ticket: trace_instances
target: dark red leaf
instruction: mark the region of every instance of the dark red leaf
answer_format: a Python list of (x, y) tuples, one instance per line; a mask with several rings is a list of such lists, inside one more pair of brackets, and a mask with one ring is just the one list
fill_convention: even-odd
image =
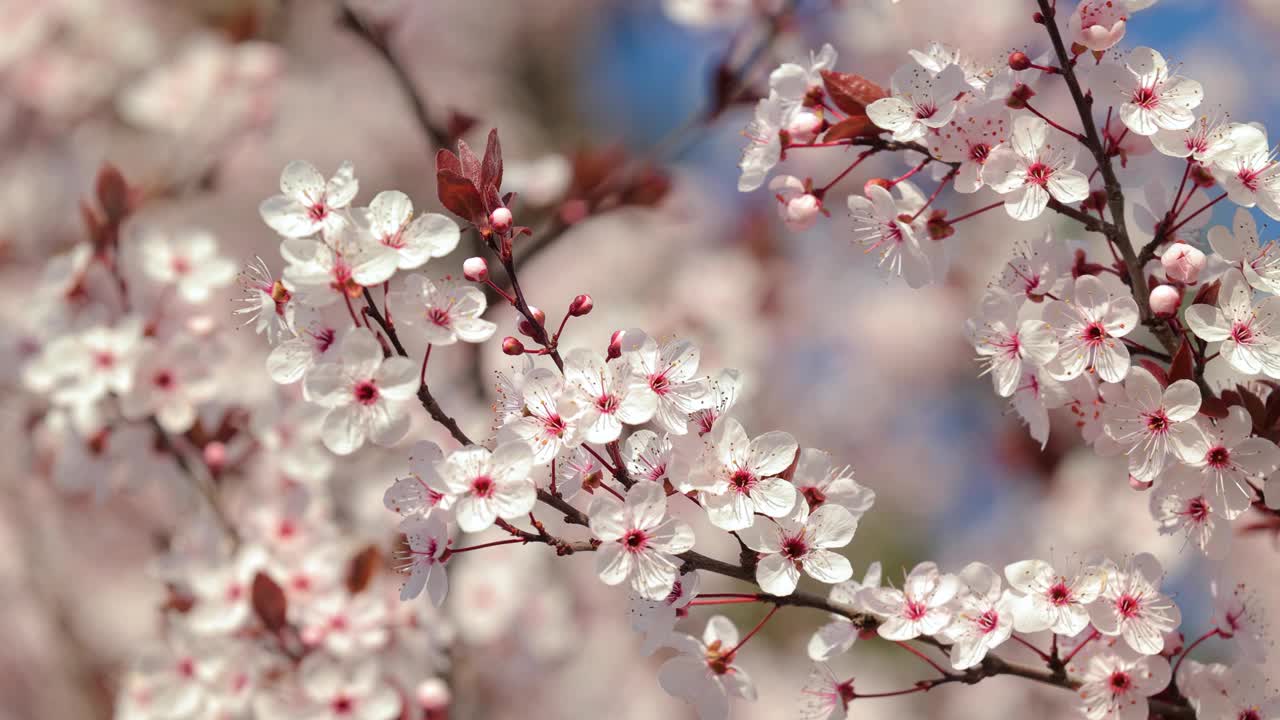
[(444, 170), (449, 170), (462, 176), (462, 167), (458, 158), (454, 153), (447, 149), (439, 149), (436, 155), (436, 168), (437, 174)]
[(1168, 379), (1171, 384), (1180, 380), (1194, 380), (1194, 361), (1190, 345), (1184, 338), (1172, 360), (1168, 375)]
[(129, 190), (126, 182), (121, 173), (114, 166), (107, 164), (100, 169), (96, 181), (96, 195), (109, 223), (118, 224), (129, 214), (130, 210)]
[(487, 216), (498, 208), (505, 206), (502, 200), (499, 196), (497, 187), (491, 184), (482, 185), (482, 198), (486, 215)]
[(831, 71), (822, 71), (822, 76), (827, 93), (838, 108), (850, 116), (865, 114), (865, 107), (878, 100), (887, 97), (885, 90), (874, 83), (858, 75)]
[(1167, 387), (1170, 381), (1166, 370), (1149, 358), (1138, 358), (1136, 361), (1138, 365), (1142, 367), (1148, 371), (1159, 381), (1162, 386)]
[(830, 127), (823, 137), (823, 142), (835, 142), (841, 140), (867, 136), (873, 136), (881, 132), (879, 128), (875, 126), (865, 114), (853, 115)]
[(276, 582), (263, 572), (258, 572), (253, 579), (251, 593), (252, 605), (256, 614), (266, 628), (272, 632), (277, 632), (286, 625), (287, 599), (283, 590)]
[(1216, 397), (1212, 395), (1203, 397), (1200, 409), (1200, 413), (1208, 417), (1216, 419), (1222, 419), (1227, 417), (1229, 413), (1229, 404), (1225, 399)]
[(482, 163), (481, 178), (480, 186), (486, 188), (491, 186), (496, 190), (500, 190), (503, 176), (503, 164), (502, 153), (497, 130), (493, 128), (489, 133)]
[(370, 583), (381, 563), (381, 554), (376, 546), (370, 545), (353, 557), (348, 567), (346, 578), (346, 584), (349, 591), (354, 594), (363, 591)]
[(1214, 282), (1203, 285), (1197, 292), (1193, 299), (1193, 304), (1198, 304), (1217, 305), (1219, 293), (1221, 286), (1221, 280), (1215, 280)]
[(470, 148), (468, 144), (462, 140), (458, 140), (458, 156), (461, 164), (462, 170), (461, 174), (479, 188), (481, 181), (481, 162)]
[(1266, 411), (1265, 406), (1261, 398), (1246, 387), (1242, 385), (1237, 385), (1237, 392), (1241, 397), (1243, 406), (1249, 413), (1255, 433), (1261, 433), (1265, 431)]
[(443, 206), (467, 222), (476, 223), (483, 221), (487, 214), (480, 194), (473, 183), (453, 170), (446, 169), (437, 172), (438, 196)]

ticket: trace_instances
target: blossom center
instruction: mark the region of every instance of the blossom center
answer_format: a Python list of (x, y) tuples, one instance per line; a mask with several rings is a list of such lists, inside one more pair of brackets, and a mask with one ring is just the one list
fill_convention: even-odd
[(1230, 463), (1230, 452), (1226, 447), (1218, 446), (1210, 449), (1206, 455), (1206, 461), (1212, 468), (1220, 469), (1228, 467)]
[(1154, 87), (1143, 87), (1138, 89), (1133, 93), (1132, 100), (1133, 104), (1141, 108), (1148, 110), (1155, 109), (1159, 104), (1159, 96)]
[(1093, 322), (1086, 326), (1082, 333), (1082, 337), (1086, 344), (1093, 346), (1101, 344), (1108, 334), (1101, 322)]
[(748, 492), (756, 483), (757, 479), (755, 475), (749, 471), (744, 469), (738, 469), (730, 476), (729, 481), (730, 486), (739, 492), (744, 493)]
[(937, 113), (939, 108), (932, 102), (916, 106), (916, 115), (917, 119), (928, 119), (932, 117)]
[(308, 217), (311, 221), (316, 223), (324, 221), (328, 217), (329, 210), (324, 202), (320, 201), (311, 205), (308, 209)]
[(1071, 600), (1071, 591), (1064, 583), (1060, 582), (1050, 587), (1046, 594), (1050, 602), (1056, 606), (1061, 606), (1069, 604)]
[(1128, 673), (1123, 671), (1117, 671), (1112, 673), (1108, 679), (1108, 683), (1113, 695), (1118, 695), (1126, 693), (1132, 688), (1132, 679)]
[(903, 610), (903, 616), (907, 619), (913, 621), (918, 621), (924, 618), (928, 612), (928, 607), (923, 603), (917, 600), (912, 599), (908, 599), (905, 604)]
[(971, 146), (969, 156), (971, 160), (979, 164), (985, 164), (986, 161), (990, 153), (990, 147), (986, 144), (979, 143)]
[(670, 382), (663, 373), (659, 373), (650, 377), (649, 384), (654, 393), (660, 396), (666, 395), (670, 389)]
[(545, 434), (558, 438), (564, 436), (567, 428), (565, 421), (557, 414), (553, 414), (546, 417), (542, 420)]
[(94, 360), (97, 367), (104, 370), (112, 368), (115, 364), (116, 359), (114, 354), (109, 351), (100, 351), (94, 354)]
[(1162, 434), (1168, 431), (1170, 425), (1170, 421), (1162, 409), (1146, 414), (1146, 422), (1149, 432), (1156, 434)]
[(600, 395), (596, 400), (596, 407), (602, 413), (610, 415), (616, 413), (620, 405), (620, 401), (617, 396), (610, 394)]
[(331, 328), (324, 328), (324, 329), (311, 333), (315, 344), (316, 351), (320, 354), (325, 353), (332, 345), (336, 339), (336, 332)]
[(426, 310), (426, 319), (432, 324), (442, 328), (446, 328), (450, 326), (451, 320), (450, 313), (445, 309), (436, 307), (432, 307)]
[(153, 377), (153, 383), (158, 389), (166, 391), (172, 389), (175, 384), (175, 380), (173, 374), (167, 370), (162, 370), (155, 373)]
[(378, 400), (380, 393), (375, 383), (370, 380), (365, 380), (357, 383), (354, 387), (353, 394), (357, 403), (364, 405), (371, 405)]
[(482, 498), (489, 498), (494, 494), (495, 488), (495, 484), (492, 478), (486, 475), (480, 475), (473, 480), (472, 485), (472, 493), (476, 496)]
[(351, 698), (345, 695), (339, 695), (333, 699), (331, 707), (334, 713), (340, 715), (348, 715), (354, 710), (354, 704)]
[(636, 529), (632, 529), (625, 534), (621, 541), (624, 547), (630, 552), (638, 552), (645, 549), (648, 544), (648, 537), (642, 530)]
[(992, 609), (981, 614), (976, 620), (976, 624), (983, 634), (988, 634), (996, 630), (999, 624), (999, 615), (996, 610)]
[(1027, 179), (1029, 183), (1045, 187), (1054, 171), (1052, 167), (1044, 163), (1037, 162), (1030, 165), (1027, 170)]
[(782, 555), (787, 558), (794, 560), (798, 559), (806, 555), (809, 549), (807, 543), (803, 537), (798, 536), (785, 539), (782, 545)]
[(1189, 501), (1183, 514), (1196, 523), (1203, 523), (1207, 521), (1209, 512), (1209, 506), (1203, 497), (1196, 497)]
[(1252, 330), (1250, 324), (1245, 322), (1233, 322), (1231, 330), (1231, 337), (1237, 344), (1249, 344), (1255, 339), (1255, 334)]
[(811, 510), (823, 504), (826, 500), (826, 495), (822, 490), (814, 486), (809, 486), (801, 489), (802, 494), (808, 503)]
[(1118, 613), (1124, 618), (1133, 618), (1137, 616), (1141, 613), (1142, 605), (1141, 601), (1131, 595), (1126, 594), (1117, 599), (1115, 606)]

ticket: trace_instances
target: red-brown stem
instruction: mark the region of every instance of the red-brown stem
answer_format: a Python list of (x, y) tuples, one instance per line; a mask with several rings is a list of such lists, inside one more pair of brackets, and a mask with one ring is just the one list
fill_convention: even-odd
[(1185, 189), (1194, 160), (1188, 156), (1180, 185), (1168, 211), (1166, 215), (1166, 223), (1172, 220), (1174, 211), (1178, 206), (1180, 200)]
[(1077, 646), (1063, 659), (1062, 663), (1064, 666), (1070, 663), (1073, 658), (1086, 646), (1101, 635), (1099, 631), (1094, 629), (1090, 636), (1088, 637)]
[(491, 547), (514, 544), (524, 544), (528, 541), (518, 538), (500, 540), (459, 548), (448, 548), (442, 556), (441, 561), (445, 560), (452, 555)]
[(924, 662), (937, 671), (944, 677), (948, 677), (953, 674), (941, 666), (921, 651), (915, 648), (903, 641), (894, 641), (895, 644), (901, 647), (919, 658)]
[(363, 327), (363, 326), (354, 310), (350, 297), (344, 290), (342, 294), (347, 309), (353, 322), (356, 327)]
[(691, 606), (705, 606), (752, 603), (762, 601), (762, 599), (754, 596), (745, 596), (738, 598), (723, 598), (702, 600), (701, 598), (693, 600), (688, 604)]
[(1025, 647), (1031, 650), (1043, 660), (1046, 662), (1050, 662), (1050, 655), (1042, 651), (1030, 642), (1015, 634), (1011, 634), (1011, 638)]
[(938, 187), (927, 200), (925, 204), (915, 213), (910, 217), (909, 223), (913, 222), (927, 209), (928, 209), (940, 194), (943, 189), (951, 182), (958, 173), (958, 169), (953, 169), (948, 173), (940, 183)]
[(1182, 653), (1172, 668), (1172, 675), (1176, 678), (1179, 669), (1182, 663), (1196, 647), (1208, 639), (1219, 635), (1221, 630), (1214, 628), (1201, 636), (1191, 643)]
[(1025, 108), (1043, 120), (1051, 126), (1070, 136), (1079, 142), (1084, 143), (1086, 138), (1079, 133), (1068, 129), (1048, 117), (1035, 108), (1029, 103), (1024, 103)]
[(1166, 236), (1171, 236), (1188, 222), (1208, 210), (1221, 201), (1229, 196), (1224, 192), (1191, 214), (1181, 220), (1175, 225), (1167, 231)]
[(753, 636), (757, 634), (779, 609), (782, 606), (775, 604), (760, 622), (742, 638), (740, 642), (729, 651), (726, 656), (731, 657), (737, 653)]
[(948, 225), (953, 225), (970, 218), (981, 214), (993, 209), (1004, 205), (1005, 201), (997, 201), (991, 204), (970, 212), (948, 221)]
[(925, 159), (916, 166), (902, 175), (890, 181), (890, 185), (896, 185), (912, 177), (934, 160), (931, 156), (926, 156)]
[(862, 163), (867, 158), (876, 153), (876, 149), (872, 148), (859, 154), (855, 161), (847, 167), (827, 184), (816, 190), (813, 194), (821, 199), (830, 188), (845, 177)]
[(432, 344), (428, 344), (424, 354), (420, 372), (420, 387), (426, 385), (426, 373), (433, 346)]

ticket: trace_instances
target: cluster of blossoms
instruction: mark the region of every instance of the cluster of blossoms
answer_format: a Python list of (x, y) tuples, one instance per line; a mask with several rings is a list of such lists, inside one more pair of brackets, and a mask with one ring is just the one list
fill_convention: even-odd
[[(363, 204), (351, 163), (327, 176), (307, 162), (290, 162), (258, 214), (281, 241), (279, 279), (261, 259), (240, 275), (243, 305), (235, 313), (271, 346), (265, 369), (281, 395), (246, 411), (217, 397), (234, 383), (213, 373), (222, 346), (207, 301), (236, 278), (209, 232), (138, 227), (131, 219), (136, 195), (117, 173), (104, 170), (86, 217), (90, 240), (50, 263), (21, 377), (43, 404), (39, 433), (59, 451), (53, 473), (67, 485), (92, 477), (100, 495), (142, 468), (190, 489), (203, 506), (197, 521), (166, 538), (164, 643), (141, 657), (125, 678), (117, 713), (128, 718), (446, 718), (451, 710), (448, 650), (496, 593), (466, 593), (465, 571), (504, 578), (507, 596), (532, 582), (489, 561), (499, 546), (545, 545), (561, 557), (592, 553), (600, 582), (627, 588), (626, 613), (645, 654), (665, 653), (656, 681), (705, 720), (727, 719), (732, 699), (755, 700), (756, 687), (738, 658), (776, 612), (799, 607), (831, 614), (806, 646), (814, 667), (800, 697), (804, 720), (846, 718), (852, 701), (922, 692), (1008, 674), (1075, 691), (1089, 720), (1159, 717), (1262, 720), (1280, 716), (1280, 700), (1267, 685), (1268, 640), (1258, 604), (1243, 585), (1215, 585), (1211, 627), (1188, 641), (1154, 556), (1094, 560), (1065, 571), (1035, 558), (995, 569), (976, 561), (951, 574), (922, 561), (894, 588), (874, 562), (859, 581), (843, 552), (877, 497), (829, 454), (779, 430), (752, 435), (734, 414), (744, 379), (736, 369), (708, 371), (694, 342), (624, 328), (593, 347), (560, 348), (565, 325), (594, 311), (590, 295), (574, 296), (555, 329), (519, 286), (515, 247), (532, 229), (518, 225), (496, 130), (479, 157), (463, 142), (435, 157), (439, 202), (451, 215), (417, 212), (408, 194), (386, 189)], [(1049, 442), (1052, 410), (1072, 419), (1099, 454), (1126, 457), (1131, 487), (1148, 491), (1159, 527), (1220, 558), (1233, 519), (1280, 506), (1280, 338), (1272, 329), (1280, 271), (1246, 207), (1280, 218), (1280, 182), (1263, 128), (1196, 116), (1202, 90), (1149, 48), (1113, 54), (1141, 0), (1083, 0), (1066, 23), (1066, 44), (1049, 0), (1038, 0), (1055, 51), (1036, 61), (1017, 51), (1004, 67), (987, 66), (938, 43), (914, 52), (885, 88), (836, 70), (832, 46), (774, 70), (748, 130), (739, 189), (755, 191), (794, 148), (863, 148), (829, 184), (783, 175), (769, 182), (789, 227), (816, 224), (835, 185), (871, 156), (906, 153), (910, 169), (896, 179), (875, 178), (847, 200), (855, 241), (913, 288), (945, 281), (956, 224), (999, 207), (1018, 222), (1057, 212), (1103, 238), (1115, 262), (1095, 262), (1059, 234), (1038, 233), (1008, 261), (967, 328), (982, 368), (1042, 446)], [(490, 303), (515, 311), (514, 333), (499, 343), (518, 365), (501, 376), (492, 434), (475, 442), (436, 400), (427, 376), (434, 346), (487, 343), (497, 334)], [(354, 532), (326, 493), (337, 456), (353, 456), (371, 444), (396, 449), (406, 468), (382, 494), (399, 531), (389, 549)], [(207, 68), (219, 81), (189, 89), (180, 70), (148, 79), (125, 113), (182, 124), (158, 102), (176, 88), (217, 95), (223, 80), (250, 84), (270, 74), (270, 58), (212, 45), (179, 62)], [(871, 635), (902, 647), (936, 674), (901, 691), (867, 692), (828, 665)], [(1116, 167), (1149, 146), (1184, 163), (1176, 193), (1152, 183), (1130, 219)], [(691, 25), (720, 24), (751, 15), (751, 4), (668, 0), (667, 11)], [(700, 635), (686, 633), (696, 607), (732, 604), (770, 607), (746, 634), (724, 615), (709, 616)], [(1079, 133), (1041, 113), (1036, 96), (1064, 83), (1081, 113)], [(465, 259), (461, 278), (422, 269), (456, 250), (464, 233), (474, 234), (503, 273), (482, 256)], [(935, 204), (950, 186), (959, 194), (996, 193), (993, 204), (954, 219)], [(1206, 253), (1197, 237), (1214, 205), (1226, 198), (1241, 206), (1232, 229), (1212, 227)], [(417, 406), (449, 434), (456, 448), (410, 437)], [(1230, 643), (1232, 664), (1200, 664), (1189, 654), (1211, 638)], [(702, 554), (711, 533), (737, 541), (736, 563)], [(749, 584), (749, 592), (703, 592), (711, 574)], [(929, 195), (912, 181), (932, 166), (939, 187)], [(1083, 146), (1098, 168), (1076, 167)], [(800, 584), (830, 585), (825, 599)], [(399, 577), (381, 569), (394, 556)]]

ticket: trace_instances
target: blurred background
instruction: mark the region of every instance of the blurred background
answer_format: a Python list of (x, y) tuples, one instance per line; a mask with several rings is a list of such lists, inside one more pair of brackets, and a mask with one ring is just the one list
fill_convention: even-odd
[[(379, 189), (402, 189), (420, 210), (435, 209), (434, 146), (376, 44), (385, 43), (423, 100), (431, 126), (480, 146), (489, 127), (499, 127), (507, 162), (507, 188), (521, 192), (516, 223), (564, 228), (549, 243), (533, 238), (521, 282), (531, 300), (555, 318), (578, 292), (594, 296), (595, 312), (571, 323), (562, 344), (602, 348), (615, 329), (639, 326), (660, 337), (691, 336), (703, 347), (702, 367), (743, 369), (748, 389), (737, 411), (752, 434), (781, 428), (850, 465), (879, 498), (849, 549), (857, 577), (876, 559), (891, 579), (924, 558), (953, 571), (976, 559), (996, 567), (1034, 554), (1064, 565), (1097, 553), (1156, 552), (1168, 570), (1189, 637), (1209, 627), (1208, 579), (1220, 573), (1261, 583), (1271, 615), (1280, 609), (1274, 537), (1238, 536), (1224, 567), (1211, 567), (1179, 537), (1161, 537), (1147, 510), (1149, 496), (1129, 489), (1121, 467), (1084, 449), (1069, 416), (1057, 416), (1045, 451), (978, 373), (962, 325), (1015, 243), (1039, 237), (1056, 217), (1023, 226), (993, 212), (965, 224), (949, 241), (953, 266), (946, 285), (914, 291), (884, 277), (850, 240), (843, 199), (872, 175), (898, 176), (909, 167), (901, 158), (879, 158), (837, 185), (828, 198), (832, 216), (806, 232), (785, 229), (768, 190), (738, 194), (736, 165), (751, 105), (735, 104), (705, 123), (719, 68), (740, 66), (765, 32), (748, 0), (720, 2), (719, 12), (699, 17), (696, 2), (648, 0), (366, 0), (344, 7), (327, 0), (0, 0), (0, 320), (3, 324), (3, 510), (0, 514), (0, 718), (111, 718), (132, 659), (157, 640), (167, 596), (162, 567), (174, 530), (191, 521), (191, 505), (173, 499), (171, 476), (145, 467), (121, 466), (105, 499), (91, 491), (103, 479), (54, 472), (68, 439), (46, 432), (39, 403), (23, 392), (18, 371), (48, 339), (31, 303), (50, 259), (85, 239), (80, 207), (103, 163), (115, 164), (144, 201), (124, 230), (207, 228), (237, 265), (259, 256), (278, 273), (278, 240), (256, 212), (288, 161), (303, 158), (329, 175), (344, 159), (354, 162), (364, 203)], [(456, 718), (693, 716), (656, 683), (657, 658), (641, 658), (625, 615), (625, 592), (598, 584), (590, 558), (558, 559), (544, 547), (459, 559), (447, 610), (429, 619), (449, 631), (447, 676)], [(937, 39), (997, 64), (1013, 49), (1044, 50), (1029, 0), (805, 0), (747, 80), (759, 89), (769, 69), (830, 41), (841, 53), (836, 68), (886, 83), (908, 50)], [(1205, 85), (1206, 102), (1241, 120), (1275, 120), (1280, 104), (1271, 79), (1280, 6), (1271, 0), (1163, 0), (1134, 18), (1124, 45), (1151, 44)], [(1074, 696), (1002, 677), (981, 684), (858, 704), (859, 717), (1071, 716)], [(803, 648), (824, 614), (797, 610), (780, 614), (741, 661), (759, 682), (760, 702), (735, 707), (736, 718), (791, 717), (810, 666)], [(335, 521), (353, 540), (389, 546), (394, 517), (382, 508), (381, 493), (406, 463), (404, 448), (366, 451), (336, 464), (327, 480)], [(270, 402), (277, 392), (263, 368), (267, 343), (231, 318), (233, 285), (197, 312), (228, 332), (214, 369), (225, 390), (201, 418)], [(435, 394), (473, 435), (486, 436), (496, 396), (495, 373), (511, 367), (496, 344), (438, 353), (431, 366)], [(865, 641), (832, 666), (869, 691), (903, 688), (921, 677), (919, 666), (889, 645)], [(597, 204), (599, 174), (626, 162), (652, 167), (653, 185), (636, 197)], [(838, 156), (792, 154), (783, 171), (823, 183), (843, 169)], [(984, 196), (941, 198), (954, 216), (990, 201)], [(410, 437), (449, 442), (423, 414)], [(459, 272), (465, 246), (430, 269)], [(728, 613), (749, 628), (761, 610), (735, 607)], [(512, 335), (512, 314), (499, 307), (488, 315)], [(708, 610), (686, 622), (698, 633)]]

